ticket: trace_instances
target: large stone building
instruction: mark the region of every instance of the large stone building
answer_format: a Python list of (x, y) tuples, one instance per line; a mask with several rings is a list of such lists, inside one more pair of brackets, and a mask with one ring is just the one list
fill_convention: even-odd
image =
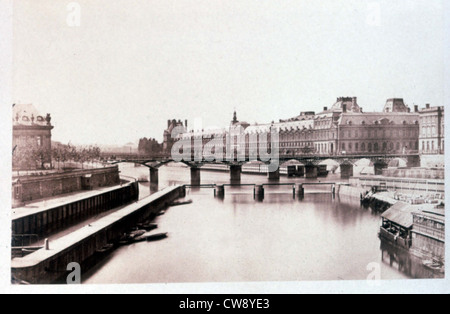
[(417, 152), (418, 148), (419, 122), (419, 113), (411, 113), (401, 99), (388, 100), (384, 112), (364, 113), (357, 103), (357, 97), (340, 97), (331, 108), (325, 107), (321, 113), (303, 112), (297, 117), (271, 124), (252, 126), (246, 129), (246, 133), (261, 132), (268, 132), (271, 127), (279, 131), (280, 145), (280, 155), (286, 155), (299, 156), (307, 154), (322, 155), (352, 155), (376, 153), (406, 153)]
[(444, 140), (445, 136), (444, 127), (444, 106), (431, 107), (428, 103), (425, 108), (419, 111), (420, 119), (420, 125), (419, 148), (421, 154), (444, 154)]
[(28, 169), (36, 169), (46, 167), (51, 167), (51, 132), (52, 128), (50, 113), (45, 116), (41, 115), (32, 104), (15, 104), (13, 107), (13, 139), (12, 143), (13, 155), (13, 170)]
[[(224, 140), (224, 150), (227, 144), (225, 140), (232, 126), (241, 126), (245, 135), (245, 150), (247, 157), (250, 151), (259, 151), (259, 134), (269, 134), (274, 130), (278, 132), (280, 156), (290, 157), (309, 155), (335, 156), (340, 155), (399, 154), (413, 154), (419, 152), (419, 146), (420, 116), (426, 116), (416, 108), (413, 112), (400, 98), (388, 99), (382, 111), (378, 112), (363, 112), (362, 108), (358, 105), (356, 97), (339, 97), (330, 108), (324, 107), (323, 111), (316, 113), (311, 111), (301, 112), (299, 116), (277, 122), (250, 125), (244, 122), (239, 122), (235, 113), (229, 129), (189, 131), (181, 135), (177, 139), (192, 139), (192, 149), (199, 153), (203, 147), (208, 147), (215, 135), (220, 135)], [(443, 133), (443, 123), (439, 128)], [(443, 117), (443, 110), (439, 111)], [(436, 141), (441, 137), (436, 136)], [(441, 148), (443, 138), (441, 138)]]

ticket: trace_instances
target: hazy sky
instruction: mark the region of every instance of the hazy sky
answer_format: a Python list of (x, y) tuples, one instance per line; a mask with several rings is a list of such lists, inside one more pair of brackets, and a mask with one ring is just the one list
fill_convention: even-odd
[(51, 112), (54, 126), (53, 140), (81, 144), (123, 144), (136, 141), (141, 137), (155, 137), (160, 141), (168, 119), (188, 119), (192, 126), (194, 118), (202, 118), (204, 126), (224, 126), (230, 122), (234, 108), (238, 111), (238, 119), (250, 122), (266, 122), (294, 116), (305, 110), (319, 110), (334, 103), (337, 96), (357, 96), (359, 104), (366, 111), (381, 110), (387, 98), (402, 97), (408, 105), (419, 104), (444, 105), (444, 25), (442, 0), (351, 1), (325, 0), (318, 1), (210, 0), (161, 0), (157, 1), (109, 0), (76, 1), (80, 7), (80, 26), (69, 26), (74, 12), (68, 10), (69, 1), (14, 1), (14, 33), (13, 102), (18, 103), (33, 103), (43, 114)]

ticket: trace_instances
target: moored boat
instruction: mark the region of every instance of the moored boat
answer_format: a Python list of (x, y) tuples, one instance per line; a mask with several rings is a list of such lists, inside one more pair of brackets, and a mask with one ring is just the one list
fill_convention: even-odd
[(176, 201), (171, 203), (170, 206), (172, 207), (176, 206), (187, 205), (193, 203), (193, 201), (192, 200), (189, 200), (185, 201)]
[(97, 253), (105, 253), (111, 250), (112, 248), (113, 250), (114, 245), (112, 244), (106, 244), (105, 246), (100, 249), (97, 250)]
[(134, 242), (151, 241), (160, 240), (166, 238), (168, 233), (159, 233), (153, 234), (149, 232), (146, 233), (136, 238), (132, 241)]
[(148, 236), (146, 240), (149, 241), (154, 241), (161, 240), (168, 237), (168, 233), (167, 232), (165, 233), (161, 233), (155, 234)]

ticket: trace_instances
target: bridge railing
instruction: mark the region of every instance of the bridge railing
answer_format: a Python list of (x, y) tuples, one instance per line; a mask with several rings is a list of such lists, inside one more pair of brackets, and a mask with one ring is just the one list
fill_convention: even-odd
[[(408, 150), (403, 153), (379, 152), (368, 152), (364, 153), (360, 152), (356, 153), (345, 153), (321, 154), (311, 153), (289, 154), (279, 154), (278, 159), (282, 161), (291, 160), (322, 160), (330, 158), (343, 159), (353, 159), (376, 158), (394, 158), (396, 157), (403, 158), (411, 156), (419, 156), (419, 150)], [(102, 153), (102, 158), (105, 160), (124, 161), (135, 162), (148, 160), (150, 161), (173, 160), (171, 154), (164, 153), (150, 154), (138, 154), (116, 153), (118, 154), (110, 153)], [(230, 160), (224, 157), (224, 160), (214, 161), (211, 163), (224, 162), (236, 162), (243, 161), (245, 162), (252, 161), (247, 154), (243, 160), (241, 160), (236, 156)], [(200, 160), (192, 154), (190, 159), (184, 161), (191, 162), (208, 163), (205, 156)], [(258, 155), (257, 157), (257, 161), (261, 161)]]

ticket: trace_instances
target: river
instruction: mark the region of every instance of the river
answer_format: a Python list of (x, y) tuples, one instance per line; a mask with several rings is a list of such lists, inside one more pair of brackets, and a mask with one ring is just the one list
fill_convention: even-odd
[[(415, 261), (393, 248), (382, 246), (377, 235), (380, 224), (380, 215), (367, 208), (361, 207), (358, 198), (332, 196), (328, 187), (306, 189), (304, 199), (293, 199), (292, 188), (284, 186), (267, 189), (264, 201), (258, 202), (253, 199), (253, 187), (227, 188), (224, 199), (215, 198), (211, 189), (205, 189), (193, 191), (188, 189), (186, 198), (194, 200), (192, 204), (170, 208), (164, 215), (156, 218), (159, 232), (169, 232), (169, 237), (161, 241), (137, 243), (119, 248), (83, 275), (83, 284), (138, 283), (228, 282), (253, 281), (364, 280), (379, 273), (380, 279), (426, 278), (431, 276)], [(169, 166), (160, 168), (160, 188), (169, 185), (190, 183), (190, 169)], [(229, 173), (202, 171), (202, 183), (229, 183)], [(129, 165), (121, 165), (121, 174), (137, 177), (148, 174), (148, 168)], [(260, 175), (242, 175), (242, 183), (266, 183), (268, 178)], [(141, 184), (141, 198), (150, 194), (149, 184)], [(306, 180), (283, 177), (279, 181), (299, 183)], [(330, 175), (320, 181), (343, 181), (336, 175)]]

